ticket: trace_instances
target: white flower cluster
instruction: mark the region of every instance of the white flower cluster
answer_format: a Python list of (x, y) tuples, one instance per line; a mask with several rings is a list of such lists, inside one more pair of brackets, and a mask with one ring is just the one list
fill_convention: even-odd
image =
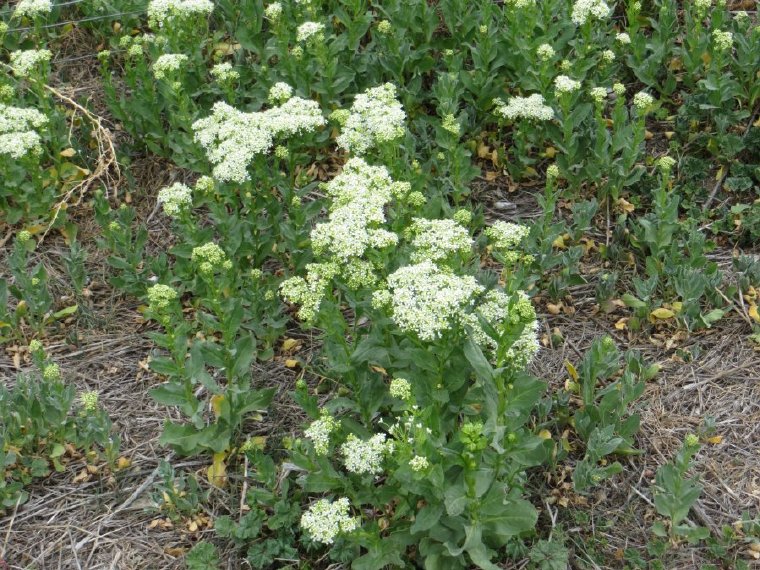
[(10, 54), (10, 65), (14, 73), (17, 77), (24, 78), (30, 76), (33, 70), (42, 63), (50, 62), (52, 56), (52, 52), (48, 50), (44, 49), (42, 50), (19, 50), (15, 51)]
[(483, 287), (471, 276), (460, 276), (446, 273), (428, 260), (418, 264), (402, 267), (389, 276), (387, 281), (392, 297), (391, 302), (393, 319), (402, 330), (415, 333), (423, 340), (431, 341), (440, 337), (442, 333), (452, 328), (458, 321), (459, 316), (471, 304), (473, 297), (483, 291)]
[(485, 230), (485, 235), (490, 238), (494, 248), (504, 252), (515, 249), (529, 233), (529, 228), (523, 225), (503, 221), (499, 220)]
[(321, 499), (311, 506), (301, 517), (300, 525), (305, 530), (312, 540), (326, 544), (332, 544), (339, 534), (353, 532), (358, 526), (358, 519), (349, 515), (350, 503), (348, 499), (344, 497), (332, 502), (326, 499)]
[(212, 115), (197, 121), (193, 124), (195, 139), (206, 151), (207, 157), (214, 166), (213, 173), (218, 181), (242, 183), (250, 178), (247, 167), (256, 155), (266, 153), (271, 147), (276, 136), (287, 136), (312, 131), (326, 123), (316, 102), (294, 97), (281, 106), (264, 111), (248, 113), (242, 112), (223, 102), (217, 102), (212, 109)]
[(544, 43), (539, 46), (536, 50), (537, 56), (543, 61), (547, 61), (555, 56), (555, 50), (550, 44)]
[(40, 143), (41, 139), (38, 133), (35, 129), (39, 129), (48, 123), (48, 118), (43, 114), (35, 109), (22, 108), (10, 106), (0, 103), (0, 155), (7, 155), (16, 160), (20, 159), (28, 154), (39, 154), (42, 150)]
[(197, 16), (208, 16), (213, 10), (214, 4), (209, 0), (151, 0), (148, 6), (147, 14), (151, 27), (163, 27), (164, 24), (175, 18), (185, 19)]
[(536, 0), (507, 0), (507, 3), (512, 6), (519, 9), (530, 7), (536, 5)]
[(52, 11), (52, 4), (51, 0), (21, 0), (16, 6), (14, 12), (14, 16), (19, 17), (28, 17), (33, 18), (41, 15), (48, 14)]
[(402, 107), (396, 98), (396, 89), (393, 84), (387, 83), (381, 86), (370, 89), (356, 96), (343, 129), (337, 140), (338, 146), (354, 154), (361, 155), (379, 144), (387, 143), (401, 138), (404, 134), (404, 123), (406, 116)]
[[(530, 363), (539, 349), (539, 345), (537, 332), (538, 324), (535, 311), (528, 297), (523, 293), (518, 293), (516, 297), (511, 297), (502, 291), (498, 290), (492, 290), (485, 294), (481, 302), (476, 306), (474, 311), (463, 317), (463, 321), (470, 329), (474, 340), (485, 349), (496, 350), (499, 346), (499, 336), (506, 330), (513, 329), (519, 326), (523, 326), (522, 332), (507, 351), (506, 356), (513, 365), (519, 368), (524, 368)], [(497, 333), (497, 339), (486, 333), (481, 324), (481, 319), (488, 323)]]
[(306, 265), (306, 278), (295, 276), (283, 281), (280, 286), (280, 293), (283, 299), (288, 302), (300, 305), (297, 317), (308, 323), (313, 322), (317, 315), (330, 280), (340, 271), (339, 267), (332, 263), (315, 264)]
[(293, 95), (293, 88), (285, 82), (276, 82), (270, 89), (268, 95), (268, 100), (270, 104), (281, 104), (289, 100)]
[(593, 100), (598, 104), (602, 104), (607, 97), (607, 88), (603, 87), (595, 87), (590, 90), (590, 94)]
[(410, 382), (403, 378), (393, 378), (390, 383), (389, 392), (392, 397), (404, 400), (411, 400), (412, 396), (412, 390)]
[(716, 29), (712, 33), (713, 41), (715, 46), (717, 50), (722, 51), (726, 51), (731, 49), (733, 45), (733, 34), (728, 31), (724, 31)]
[(264, 11), (264, 16), (271, 21), (276, 22), (280, 17), (282, 13), (283, 9), (281, 2), (274, 2), (267, 5)]
[(565, 75), (561, 75), (556, 77), (554, 81), (555, 90), (555, 94), (559, 96), (559, 95), (572, 93), (580, 89), (581, 85), (579, 81), (571, 79), (571, 78)]
[(368, 165), (362, 158), (352, 158), (346, 164), (342, 172), (325, 186), (325, 191), (333, 200), (328, 221), (317, 225), (311, 234), (312, 246), (317, 254), (328, 253), (342, 262), (362, 256), (368, 248), (383, 248), (397, 243), (399, 237), (378, 226), (386, 221), (384, 208), (392, 198), (395, 186), (385, 167)]
[(305, 42), (313, 38), (318, 39), (319, 35), (324, 32), (325, 26), (323, 23), (313, 22), (305, 22), (298, 27), (297, 32), (297, 41), (300, 43)]
[(171, 186), (161, 189), (158, 194), (158, 201), (162, 204), (164, 213), (168, 216), (172, 217), (176, 217), (183, 211), (192, 207), (192, 190), (187, 186), (181, 183), (176, 183)]
[(604, 0), (576, 0), (572, 12), (571, 18), (574, 23), (579, 26), (584, 24), (590, 19), (596, 19), (601, 20), (606, 18), (611, 14), (611, 10)]
[(649, 109), (654, 103), (654, 99), (651, 95), (647, 93), (642, 91), (635, 94), (633, 98), (633, 103), (636, 108), (640, 111), (645, 111)]
[(414, 456), (409, 462), (410, 467), (413, 471), (418, 472), (426, 470), (429, 466), (429, 463), (428, 459), (422, 456)]
[(232, 262), (227, 257), (225, 252), (220, 246), (213, 242), (209, 242), (204, 245), (193, 248), (191, 255), (191, 261), (197, 265), (201, 273), (209, 276), (218, 270), (230, 270), (232, 267)]
[(473, 241), (466, 228), (454, 221), (449, 219), (433, 220), (414, 218), (408, 230), (413, 237), (411, 243), (414, 249), (411, 261), (416, 262), (427, 260), (435, 262), (444, 261), (457, 254), (466, 254), (471, 252)]
[(232, 64), (228, 62), (223, 62), (213, 66), (210, 72), (211, 76), (218, 82), (221, 84), (231, 84), (238, 80), (240, 76), (239, 72), (233, 68)]
[(348, 471), (357, 474), (368, 474), (377, 475), (382, 472), (382, 462), (385, 454), (392, 450), (392, 442), (386, 442), (386, 434), (382, 433), (373, 436), (365, 442), (351, 433), (346, 440), (341, 446), (341, 452), (343, 456), (344, 465)]
[(554, 113), (553, 109), (545, 104), (545, 100), (541, 94), (534, 94), (527, 97), (510, 97), (506, 104), (500, 99), (494, 100), (496, 114), (509, 120), (524, 119), (539, 121), (545, 121), (550, 120), (554, 117)]
[(164, 79), (180, 70), (183, 65), (188, 61), (188, 56), (184, 54), (163, 54), (157, 58), (152, 67), (154, 75), (156, 79)]
[(328, 453), (330, 436), (339, 426), (340, 422), (334, 418), (325, 410), (323, 410), (320, 419), (314, 421), (305, 432), (305, 436), (311, 440), (317, 455), (325, 456)]
[(623, 32), (616, 34), (616, 41), (622, 45), (628, 45), (631, 43), (631, 39), (629, 34), (624, 32)]

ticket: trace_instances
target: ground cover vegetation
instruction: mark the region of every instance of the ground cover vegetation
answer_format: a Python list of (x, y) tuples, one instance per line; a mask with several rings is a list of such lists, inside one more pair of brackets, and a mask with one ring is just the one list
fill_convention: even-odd
[(0, 9), (0, 418), (0, 566), (11, 568), (424, 568), (428, 570), (466, 568), (751, 568), (760, 558), (760, 359), (760, 150), (760, 29), (754, 0), (506, 0), (502, 2), (372, 0), (19, 0)]

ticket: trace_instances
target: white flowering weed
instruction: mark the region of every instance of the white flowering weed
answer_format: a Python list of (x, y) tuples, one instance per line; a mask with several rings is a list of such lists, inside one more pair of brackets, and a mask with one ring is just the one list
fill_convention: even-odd
[(471, 252), (473, 241), (465, 227), (450, 219), (433, 220), (414, 218), (408, 230), (413, 237), (411, 242), (414, 249), (411, 261), (416, 262), (427, 260), (438, 262), (446, 260), (457, 254), (466, 254)]
[(414, 333), (421, 339), (427, 341), (437, 340), (445, 332), (453, 328), (458, 322), (458, 317), (472, 302), (474, 297), (483, 291), (483, 287), (471, 276), (462, 276), (446, 273), (429, 260), (418, 264), (402, 267), (389, 276), (387, 280), (389, 289), (392, 294), (392, 317), (401, 330)]
[(0, 103), (0, 154), (9, 156), (17, 160), (30, 154), (39, 154), (41, 150), (41, 138), (36, 129), (43, 127), (48, 124), (48, 118), (36, 109), (14, 107)]
[(34, 69), (38, 68), (40, 64), (49, 62), (52, 57), (52, 52), (46, 49), (40, 50), (19, 50), (11, 52), (10, 57), (10, 65), (14, 73), (17, 77), (24, 78), (29, 77), (32, 73)]
[(573, 6), (571, 17), (573, 23), (579, 26), (584, 24), (588, 21), (593, 19), (602, 20), (606, 18), (611, 14), (611, 10), (608, 5), (604, 0), (576, 0)]
[(157, 58), (152, 67), (154, 75), (157, 79), (163, 79), (176, 73), (181, 69), (188, 60), (188, 56), (184, 54), (163, 54)]
[(175, 18), (180, 19), (185, 19), (198, 16), (208, 16), (213, 11), (214, 5), (210, 0), (151, 0), (148, 6), (147, 14), (149, 22), (152, 27), (162, 27), (168, 22)]
[(556, 77), (554, 81), (555, 90), (555, 94), (560, 95), (572, 93), (579, 90), (581, 86), (580, 82), (572, 79), (565, 75), (561, 75)]
[(314, 421), (304, 433), (307, 438), (311, 440), (316, 454), (323, 456), (328, 453), (330, 440), (330, 435), (339, 427), (340, 423), (327, 412), (323, 410), (320, 419)]
[(526, 119), (536, 121), (544, 121), (551, 120), (554, 116), (554, 110), (545, 104), (544, 97), (540, 94), (533, 94), (527, 97), (510, 97), (506, 104), (500, 99), (494, 99), (495, 110), (495, 114), (509, 120), (522, 119)]
[(33, 18), (51, 13), (53, 6), (51, 0), (21, 0), (16, 6), (14, 12), (14, 16), (19, 17), (28, 17)]
[(158, 194), (158, 201), (162, 204), (164, 213), (168, 216), (175, 217), (192, 206), (192, 190), (186, 185), (180, 183), (176, 183), (171, 186), (161, 189)]
[(381, 86), (370, 89), (356, 96), (348, 117), (341, 133), (337, 139), (338, 146), (356, 155), (362, 155), (378, 145), (396, 140), (402, 137), (405, 131), (404, 124), (406, 117), (403, 108), (396, 98), (396, 88), (393, 84), (387, 83)]
[(358, 519), (349, 515), (350, 505), (349, 499), (344, 497), (332, 502), (326, 499), (321, 499), (314, 504), (302, 515), (300, 524), (312, 540), (326, 544), (332, 544), (338, 535), (351, 532), (358, 528)]
[(298, 27), (297, 32), (297, 41), (300, 43), (305, 42), (313, 38), (317, 38), (324, 32), (325, 26), (323, 23), (313, 22), (305, 22)]
[(364, 441), (352, 434), (348, 436), (346, 441), (341, 445), (341, 452), (346, 469), (350, 472), (361, 475), (366, 474), (379, 475), (382, 471), (382, 464), (385, 453), (390, 449), (390, 442), (386, 442), (386, 434), (383, 433), (372, 436), (369, 440)]
[(224, 102), (218, 102), (214, 105), (210, 116), (196, 121), (193, 125), (196, 140), (205, 150), (209, 161), (214, 165), (213, 174), (216, 179), (222, 182), (234, 182), (241, 183), (249, 180), (248, 166), (256, 155), (266, 153), (272, 146), (275, 137), (312, 131), (326, 123), (316, 102), (293, 97), (282, 106), (259, 112), (246, 113), (238, 110)]

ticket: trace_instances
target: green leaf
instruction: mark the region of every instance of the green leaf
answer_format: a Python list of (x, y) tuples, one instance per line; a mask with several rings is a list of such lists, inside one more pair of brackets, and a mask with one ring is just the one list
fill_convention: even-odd
[(442, 504), (429, 504), (418, 511), (413, 524), (410, 529), (410, 533), (412, 534), (426, 531), (438, 523), (444, 511), (444, 508)]
[(73, 306), (66, 307), (52, 314), (49, 319), (52, 321), (61, 319), (66, 317), (72, 315), (78, 311), (78, 305), (71, 305)]

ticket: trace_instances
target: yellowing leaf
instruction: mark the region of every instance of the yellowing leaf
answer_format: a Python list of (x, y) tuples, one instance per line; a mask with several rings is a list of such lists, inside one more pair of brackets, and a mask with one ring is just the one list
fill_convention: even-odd
[(294, 350), (300, 347), (301, 341), (296, 339), (286, 338), (282, 344), (282, 348), (283, 352), (289, 352)]
[(60, 152), (60, 157), (70, 158), (76, 155), (76, 150), (70, 147), (66, 149), (65, 149)]
[(665, 308), (661, 307), (652, 311), (650, 314), (651, 317), (657, 319), (664, 320), (672, 318), (676, 315), (672, 310)]
[(211, 397), (211, 404), (212, 410), (216, 418), (220, 417), (222, 411), (221, 407), (225, 399), (225, 396), (221, 394), (217, 394)]
[(629, 319), (628, 317), (626, 317), (619, 319), (614, 325), (617, 330), (624, 330), (627, 328), (627, 324)]
[(553, 241), (552, 245), (554, 248), (561, 249), (566, 249), (567, 245), (565, 244), (565, 240), (570, 238), (569, 234), (566, 234), (559, 236)]
[(551, 431), (544, 429), (538, 433), (538, 437), (542, 439), (547, 440), (552, 439)]
[(212, 465), (208, 467), (207, 472), (209, 482), (213, 487), (221, 488), (225, 486), (227, 482), (225, 458), (226, 458), (226, 452), (214, 453)]
[(551, 146), (550, 146), (545, 149), (545, 155), (546, 157), (551, 159), (555, 157), (557, 152), (555, 148)]
[(723, 439), (723, 436), (719, 435), (715, 436), (714, 436), (707, 439), (707, 442), (711, 444), (716, 445), (721, 443)]
[(121, 470), (129, 468), (131, 465), (131, 459), (130, 459), (123, 456), (118, 458), (116, 466), (117, 470)]
[(616, 205), (619, 209), (625, 213), (630, 213), (635, 210), (635, 206), (623, 198), (619, 198), (616, 203)]
[(750, 316), (755, 322), (760, 323), (760, 314), (758, 313), (758, 309), (757, 305), (753, 304), (751, 304), (748, 311), (749, 316)]
[(672, 303), (672, 308), (675, 312), (676, 313), (680, 313), (682, 309), (683, 305), (683, 303), (679, 301)]
[(573, 364), (566, 360), (564, 364), (568, 373), (572, 379), (573, 381), (577, 382), (579, 377), (579, 376), (576, 369)]
[(289, 368), (294, 368), (298, 366), (298, 361), (294, 359), (288, 359), (284, 361), (284, 365)]

